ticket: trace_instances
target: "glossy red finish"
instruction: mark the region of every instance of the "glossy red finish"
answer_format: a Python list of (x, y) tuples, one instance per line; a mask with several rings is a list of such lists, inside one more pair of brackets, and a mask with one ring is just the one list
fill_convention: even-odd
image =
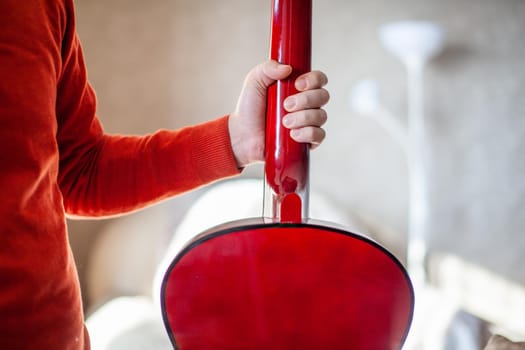
[(378, 245), (361, 236), (321, 224), (267, 224), (255, 221), (239, 222), (205, 233), (180, 254), (169, 269), (164, 281), (163, 296), (166, 327), (171, 330), (170, 337), (179, 350), (291, 349), (312, 350), (326, 349), (379, 350), (401, 349), (411, 320), (413, 301), (411, 285), (404, 269), (394, 257)]
[[(272, 189), (272, 198), (266, 198), (277, 202), (272, 206), (276, 212), (271, 216), (277, 218), (286, 217), (288, 222), (300, 222), (302, 218), (307, 216), (307, 204), (308, 186), (309, 148), (306, 144), (297, 143), (290, 138), (289, 130), (283, 127), (282, 119), (287, 113), (283, 106), (283, 101), (289, 96), (297, 92), (294, 85), (295, 79), (300, 75), (311, 70), (311, 38), (312, 0), (274, 0), (272, 4), (271, 43), (270, 58), (282, 63), (291, 65), (293, 69), (291, 76), (272, 85), (268, 91), (266, 130), (266, 145), (265, 168), (266, 184)], [(285, 196), (292, 193), (297, 194), (302, 201), (284, 201)]]

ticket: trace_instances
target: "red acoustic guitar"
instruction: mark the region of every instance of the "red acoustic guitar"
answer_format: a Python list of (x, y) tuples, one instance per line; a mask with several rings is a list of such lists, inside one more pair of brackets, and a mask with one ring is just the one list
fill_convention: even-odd
[(161, 298), (164, 321), (174, 348), (181, 350), (234, 350), (239, 349), (262, 350), (317, 350), (322, 349), (383, 350), (400, 349), (407, 335), (413, 312), (413, 289), (406, 271), (397, 259), (383, 247), (364, 236), (347, 231), (334, 225), (307, 219), (309, 147), (291, 140), (288, 131), (280, 125), (285, 112), (281, 104), (287, 96), (296, 92), (293, 82), (297, 76), (310, 70), (312, 0), (273, 0), (272, 15), (271, 58), (293, 66), (292, 76), (271, 86), (268, 90), (264, 217), (231, 222), (209, 230), (191, 240), (173, 260), (164, 277)]

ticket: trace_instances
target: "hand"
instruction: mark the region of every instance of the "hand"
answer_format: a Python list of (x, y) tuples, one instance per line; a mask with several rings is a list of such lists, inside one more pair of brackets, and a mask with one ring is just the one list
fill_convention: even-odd
[[(277, 80), (286, 78), (293, 71), (290, 66), (280, 64), (274, 61), (266, 61), (252, 69), (246, 77), (236, 108), (229, 118), (229, 129), (233, 152), (239, 167), (245, 167), (251, 163), (264, 160), (266, 98), (267, 88)], [(299, 76), (295, 82), (295, 87), (300, 92), (287, 98), (284, 102), (284, 106), (288, 113), (283, 119), (283, 125), (291, 130), (290, 136), (297, 142), (310, 143), (311, 147), (317, 147), (325, 137), (325, 131), (321, 128), (327, 119), (326, 113), (321, 107), (329, 101), (329, 93), (323, 88), (327, 83), (327, 77), (323, 72), (313, 71)]]
[(521, 350), (525, 349), (525, 342), (513, 342), (502, 336), (498, 335), (493, 335), (490, 339), (487, 345), (484, 349), (485, 350)]

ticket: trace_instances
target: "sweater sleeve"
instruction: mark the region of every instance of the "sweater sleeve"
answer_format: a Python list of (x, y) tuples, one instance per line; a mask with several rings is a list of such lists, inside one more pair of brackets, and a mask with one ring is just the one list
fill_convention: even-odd
[(58, 127), (57, 136), (60, 158), (60, 163), (58, 180), (63, 197), (66, 213), (75, 216), (103, 216), (114, 215), (134, 210), (155, 202), (225, 177), (232, 176), (239, 173), (232, 151), (228, 130), (228, 115), (202, 124), (175, 130), (161, 130), (150, 135), (136, 136), (109, 135), (104, 133), (100, 122), (96, 114), (96, 98), (93, 90), (88, 81), (80, 43), (72, 25), (65, 36), (63, 50), (63, 67), (58, 86), (57, 101), (57, 115)]

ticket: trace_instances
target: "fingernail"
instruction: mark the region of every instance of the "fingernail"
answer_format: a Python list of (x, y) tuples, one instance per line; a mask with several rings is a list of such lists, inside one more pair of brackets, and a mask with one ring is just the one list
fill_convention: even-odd
[(295, 86), (297, 90), (301, 90), (301, 91), (306, 89), (307, 87), (307, 83), (306, 79), (302, 78), (298, 79), (297, 79), (295, 83)]
[(299, 129), (294, 129), (290, 131), (290, 136), (295, 139), (296, 138), (298, 138), (300, 136), (301, 132)]
[(289, 128), (293, 125), (293, 121), (291, 117), (288, 115), (284, 117), (283, 118), (282, 122), (285, 127)]
[(286, 99), (285, 98), (284, 104), (284, 108), (288, 111), (292, 111), (293, 109), (296, 105), (296, 99), (294, 97), (290, 97)]

